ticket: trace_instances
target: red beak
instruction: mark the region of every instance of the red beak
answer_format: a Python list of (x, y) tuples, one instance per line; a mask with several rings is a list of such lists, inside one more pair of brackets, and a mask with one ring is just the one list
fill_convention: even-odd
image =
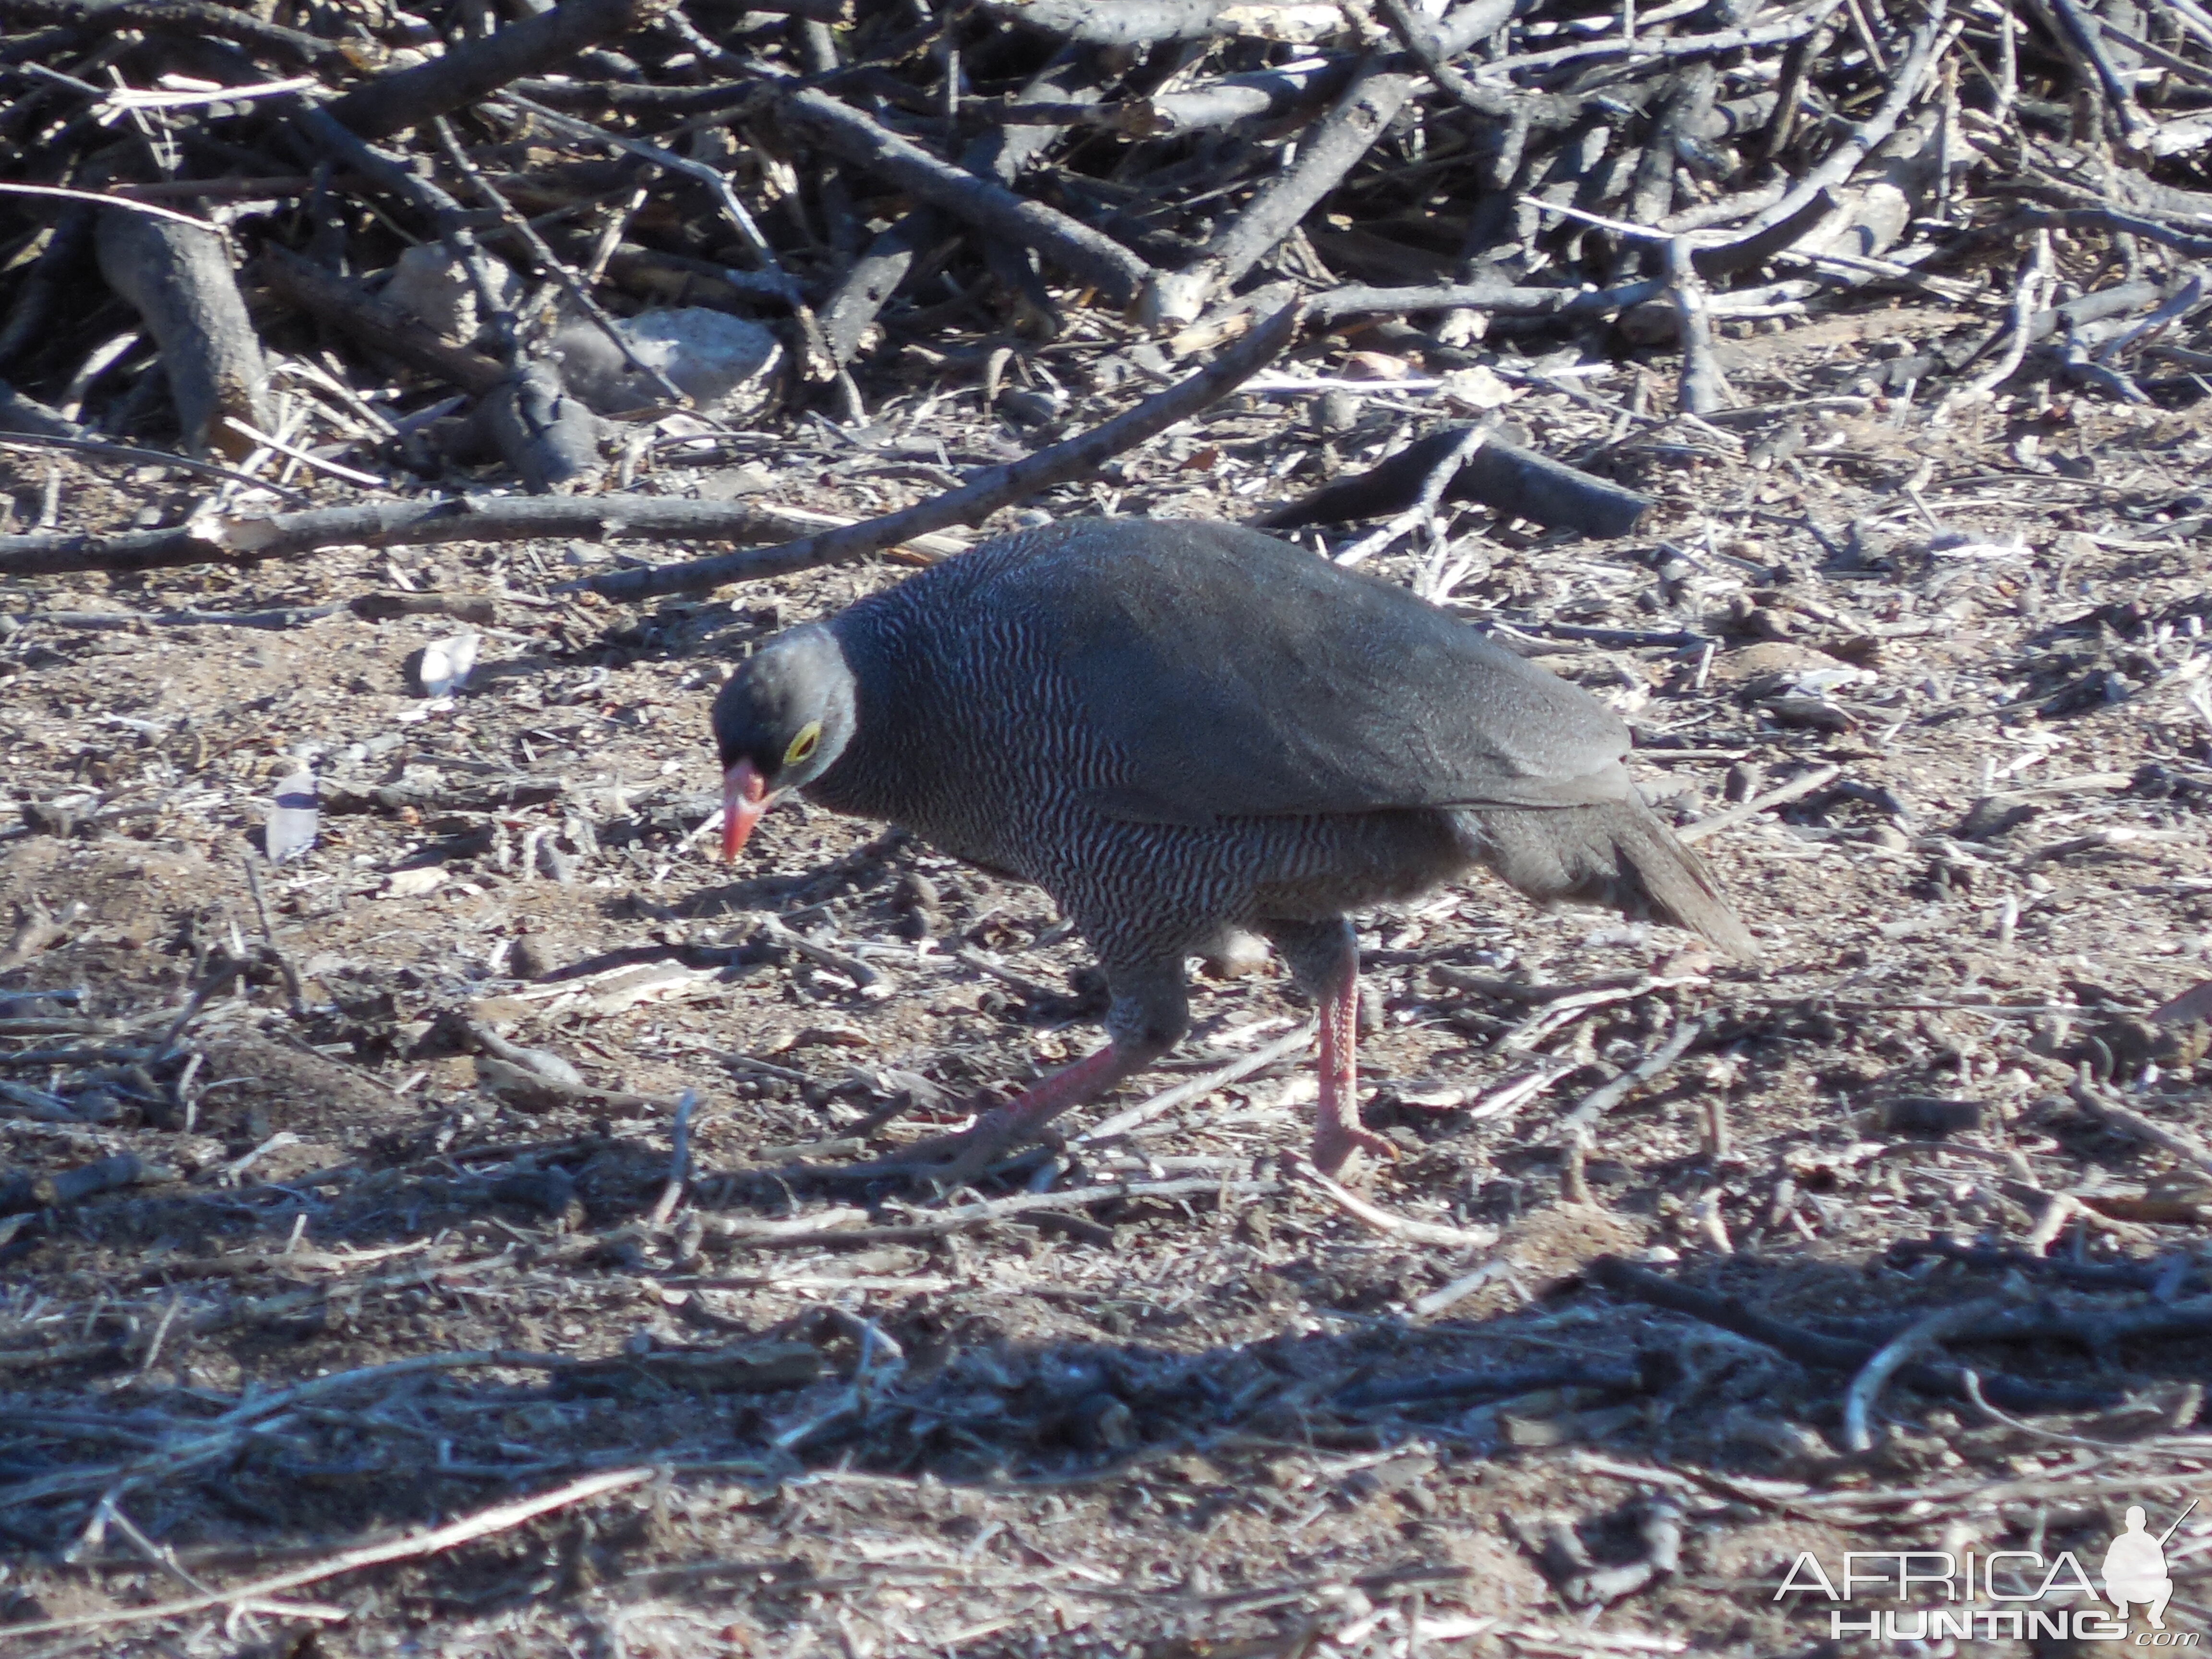
[(722, 853), (726, 861), (734, 860), (769, 805), (764, 781), (749, 760), (740, 759), (728, 769), (724, 775)]

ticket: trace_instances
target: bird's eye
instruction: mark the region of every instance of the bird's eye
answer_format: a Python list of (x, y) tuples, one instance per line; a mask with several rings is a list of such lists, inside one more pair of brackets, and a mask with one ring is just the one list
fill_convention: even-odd
[(817, 747), (821, 733), (821, 722), (814, 721), (805, 726), (789, 744), (783, 757), (783, 764), (787, 767), (796, 765), (806, 760)]

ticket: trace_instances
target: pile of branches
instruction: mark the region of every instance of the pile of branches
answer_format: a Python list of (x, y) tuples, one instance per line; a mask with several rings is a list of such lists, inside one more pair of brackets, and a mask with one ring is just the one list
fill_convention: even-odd
[[(598, 488), (609, 435), (672, 416), (756, 427), (811, 407), (855, 420), (915, 372), (975, 376), (1013, 427), (1070, 420), (1072, 362), (1123, 361), (1122, 383), (1173, 380), (1173, 363), (1243, 340), (1244, 356), (1202, 389), (1216, 397), (1316, 325), (1366, 325), (1431, 373), (1495, 362), (1498, 346), (1680, 354), (1680, 407), (1709, 416), (1735, 403), (1712, 342), (1735, 319), (1789, 316), (1856, 291), (1903, 289), (1966, 309), (1974, 338), (1887, 366), (1890, 380), (1983, 397), (2029, 365), (2129, 401), (2197, 394), (2191, 374), (2143, 378), (2149, 348), (2195, 371), (2197, 354), (2160, 341), (2197, 308), (2209, 194), (2194, 188), (2212, 127), (2212, 12), (2191, 0), (1854, 0), (1569, 1), (1196, 0), (521, 0), (507, 16), (476, 0), (409, 11), (290, 0), (251, 10), (206, 0), (1, 0), (0, 428), (64, 444), (151, 442), (266, 478), (276, 469), (411, 491), (505, 468), (537, 492)], [(743, 318), (744, 335), (640, 330), (654, 307)], [(744, 371), (717, 379), (695, 360), (750, 353)]]

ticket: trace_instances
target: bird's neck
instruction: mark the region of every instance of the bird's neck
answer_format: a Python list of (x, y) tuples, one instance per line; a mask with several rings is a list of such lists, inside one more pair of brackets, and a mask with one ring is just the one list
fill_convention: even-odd
[(870, 616), (878, 606), (866, 600), (833, 623), (854, 682), (854, 731), (836, 761), (802, 792), (810, 800), (836, 812), (888, 821), (909, 820), (916, 804), (913, 797), (929, 768), (918, 764), (911, 733), (928, 730), (928, 716), (916, 703), (927, 700), (928, 690), (902, 671), (902, 657), (893, 618)]

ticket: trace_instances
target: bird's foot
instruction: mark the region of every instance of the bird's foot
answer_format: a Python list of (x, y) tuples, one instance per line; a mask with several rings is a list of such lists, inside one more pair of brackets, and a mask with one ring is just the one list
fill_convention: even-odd
[(1377, 1164), (1391, 1162), (1397, 1156), (1395, 1147), (1385, 1138), (1355, 1123), (1339, 1121), (1317, 1122), (1312, 1146), (1312, 1164), (1323, 1174), (1337, 1177), (1358, 1159)]
[[(918, 1185), (927, 1185), (940, 1197), (957, 1191), (975, 1182), (990, 1165), (1016, 1148), (1015, 1139), (986, 1119), (961, 1134), (939, 1138), (910, 1152), (906, 1160), (908, 1176)], [(915, 1152), (943, 1153), (943, 1157), (915, 1157)]]
[(1095, 1098), (1139, 1064), (1111, 1044), (1030, 1086), (1015, 1099), (982, 1112), (970, 1127), (959, 1133), (935, 1137), (906, 1148), (895, 1158), (852, 1166), (830, 1173), (836, 1180), (864, 1182), (899, 1176), (929, 1185), (941, 1194), (973, 1182), (997, 1159), (1045, 1139), (1053, 1120), (1069, 1107)]
[(957, 1133), (933, 1137), (909, 1146), (895, 1157), (848, 1165), (834, 1172), (837, 1180), (863, 1182), (896, 1178), (930, 1187), (941, 1195), (974, 1182), (991, 1164), (1017, 1148), (1017, 1139), (988, 1115), (969, 1128)]

